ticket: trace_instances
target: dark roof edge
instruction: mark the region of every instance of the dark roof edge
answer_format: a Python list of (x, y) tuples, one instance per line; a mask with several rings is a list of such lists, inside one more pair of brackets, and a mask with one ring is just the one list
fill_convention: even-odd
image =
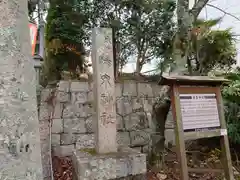
[(221, 77), (217, 77), (201, 76), (161, 76), (161, 77), (158, 83), (160, 85), (171, 85), (175, 84), (182, 85), (216, 85), (220, 85), (225, 82), (229, 82), (230, 81), (226, 79)]

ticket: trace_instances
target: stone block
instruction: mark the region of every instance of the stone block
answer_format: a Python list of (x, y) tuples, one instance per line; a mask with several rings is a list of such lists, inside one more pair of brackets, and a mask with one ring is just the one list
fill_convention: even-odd
[(64, 121), (63, 125), (64, 123), (63, 127), (64, 127), (63, 129), (64, 133), (85, 133), (86, 131), (85, 123), (85, 119), (83, 118), (72, 118), (74, 119), (70, 118), (72, 119), (66, 119), (62, 120)]
[(132, 167), (131, 167), (132, 169), (131, 174), (133, 175), (142, 174), (146, 173), (146, 155), (144, 154), (139, 154), (141, 153), (137, 154), (131, 155)]
[(142, 147), (133, 147), (133, 149), (139, 152), (143, 151), (142, 150)]
[(49, 176), (50, 177), (44, 177), (43, 180), (49, 180), (53, 179)]
[(44, 180), (51, 180), (51, 177), (44, 177)]
[(136, 81), (124, 81), (123, 86), (123, 96), (137, 96), (137, 86)]
[(137, 83), (138, 96), (144, 96), (153, 97), (153, 93), (151, 84), (149, 83)]
[(130, 96), (123, 96), (122, 99), (123, 107), (123, 111), (122, 115), (125, 116), (131, 114), (133, 112), (133, 108), (132, 97)]
[(42, 171), (43, 175), (43, 178), (46, 178), (51, 176), (51, 166), (49, 165), (47, 166), (43, 166), (43, 173)]
[(71, 81), (70, 90), (70, 91), (75, 92), (73, 91), (86, 92), (90, 89), (89, 88), (88, 82), (73, 81), (72, 83)]
[(132, 104), (132, 108), (133, 110), (131, 111), (135, 112), (139, 112), (143, 111), (143, 104), (140, 99), (141, 98), (132, 98), (131, 102)]
[(39, 128), (40, 136), (40, 140), (44, 140), (49, 139), (49, 122), (46, 120), (40, 120), (39, 123)]
[(117, 114), (116, 116), (117, 126), (117, 130), (123, 130), (124, 126), (123, 125), (123, 117)]
[(44, 153), (48, 153), (46, 154), (50, 153), (50, 144), (49, 140), (44, 140), (46, 141), (41, 141), (41, 152)]
[[(119, 148), (117, 153), (114, 153), (102, 155), (91, 155), (90, 153), (86, 153), (76, 150), (73, 153), (73, 164), (76, 175), (78, 180), (84, 179), (88, 180), (95, 179), (105, 180), (110, 179), (122, 178), (126, 178), (130, 176), (144, 174), (146, 173), (146, 157), (145, 155), (135, 151), (128, 148)], [(145, 161), (144, 159), (145, 156)]]
[(84, 108), (85, 115), (82, 116), (84, 117), (88, 117), (93, 115), (94, 114), (93, 105), (92, 103), (89, 103), (85, 104), (83, 108)]
[(46, 88), (42, 90), (41, 93), (41, 102), (44, 103), (45, 103), (48, 98), (49, 97), (51, 93), (51, 89), (48, 89)]
[(121, 146), (129, 146), (130, 144), (130, 136), (129, 132), (118, 132), (117, 135), (117, 144)]
[(89, 102), (93, 102), (94, 100), (93, 91), (92, 90), (88, 92), (87, 95), (87, 101)]
[(69, 92), (59, 91), (57, 91), (57, 96), (56, 94), (57, 102), (62, 102), (60, 103), (67, 102), (70, 100), (70, 96)]
[(79, 135), (77, 136), (76, 145), (76, 149), (90, 148), (94, 148), (95, 146), (95, 138), (94, 134), (81, 134), (83, 135)]
[(135, 175), (121, 178), (115, 179), (118, 180), (148, 180), (147, 175), (145, 174), (141, 174), (139, 175)]
[(50, 148), (49, 143), (43, 142), (41, 142), (41, 157), (43, 169), (43, 177), (47, 177), (49, 176), (49, 172), (50, 162), (51, 161), (50, 156)]
[(165, 123), (165, 128), (168, 129), (173, 129), (174, 127), (174, 123), (172, 111), (170, 110), (167, 116), (167, 119)]
[(142, 147), (142, 152), (147, 154), (150, 153), (150, 149), (151, 151), (150, 146), (147, 145)]
[(71, 133), (66, 133), (68, 134), (65, 133), (63, 134), (61, 134), (61, 145), (69, 145), (77, 143), (76, 142), (76, 136), (78, 135)]
[[(82, 152), (76, 153), (76, 151), (74, 151), (73, 154), (72, 158), (73, 168), (73, 173), (75, 177), (76, 178), (72, 180), (79, 180), (83, 178), (81, 177), (89, 177), (90, 171), (89, 173), (90, 169), (89, 162), (90, 155), (87, 153)], [(75, 154), (78, 154), (78, 156), (75, 156)]]
[(137, 113), (133, 113), (128, 116), (127, 116), (124, 118), (125, 122), (126, 129), (129, 130), (136, 130), (143, 129), (148, 127), (148, 122), (147, 117), (145, 112), (135, 112)]
[(87, 112), (91, 110), (87, 107), (87, 104), (72, 104), (72, 110), (74, 115), (72, 116), (75, 117), (81, 118), (86, 117), (88, 117), (89, 113)]
[(85, 91), (82, 92), (81, 90), (80, 92), (74, 91), (75, 92), (71, 92), (71, 103), (75, 105), (79, 104), (83, 104), (87, 102), (88, 98), (87, 93), (89, 92)]
[[(94, 134), (78, 134), (76, 137), (76, 149), (77, 149), (94, 148), (95, 146), (95, 138)], [(116, 140), (117, 138), (117, 144), (120, 145), (129, 146), (130, 144), (130, 139), (129, 132), (118, 132), (117, 135)]]
[(52, 122), (52, 133), (62, 133), (63, 131), (63, 119), (53, 119)]
[(39, 107), (40, 108), (39, 113), (39, 120), (49, 120), (50, 116), (52, 110), (51, 107), (48, 106), (47, 103), (44, 104)]
[(148, 145), (146, 144), (150, 143), (150, 133), (148, 131), (144, 130), (140, 131), (134, 131), (130, 132), (131, 144), (133, 146), (139, 146)]
[(54, 111), (54, 117), (52, 118), (57, 119), (63, 118), (62, 117), (63, 108), (64, 104), (58, 102), (55, 104)]
[(173, 145), (174, 147), (176, 145), (175, 136), (175, 134), (174, 129), (166, 129), (165, 132), (165, 144), (167, 147), (169, 143)]
[(90, 170), (88, 175), (94, 177), (94, 179), (112, 179), (116, 178), (116, 166), (117, 162), (116, 159), (112, 158), (103, 158), (99, 159), (97, 158), (89, 162), (91, 172)]
[(126, 157), (122, 157), (118, 159), (117, 158), (116, 167), (116, 177), (120, 178), (121, 177), (127, 177), (130, 173), (131, 175), (131, 164), (130, 160)]
[(60, 134), (52, 134), (52, 145), (55, 146), (59, 146), (60, 144)]
[(68, 103), (66, 104), (64, 104), (63, 107), (62, 117), (63, 119), (70, 118), (74, 118), (75, 116), (75, 114), (72, 104)]
[(74, 145), (60, 145), (62, 146), (57, 146), (53, 147), (53, 151), (54, 155), (59, 157), (72, 156), (72, 154), (74, 150), (75, 146), (74, 148)]
[[(88, 116), (90, 117), (87, 117), (85, 124), (86, 122), (86, 132), (88, 133), (92, 133), (95, 131), (93, 130), (97, 128), (94, 128), (93, 120), (93, 116)], [(95, 126), (96, 124), (98, 122), (95, 122)]]
[(50, 153), (50, 148), (46, 149), (45, 148), (45, 152), (41, 152), (41, 154), (42, 164), (46, 166), (46, 165), (50, 165), (51, 158)]
[(120, 98), (116, 98), (116, 113), (122, 115), (124, 115), (124, 110), (123, 105), (124, 107), (123, 101), (123, 97), (118, 97)]
[(121, 83), (115, 83), (115, 96), (117, 97), (121, 97), (122, 96), (123, 86)]
[(70, 90), (70, 82), (68, 81), (60, 81), (58, 87), (58, 91), (67, 92), (71, 91)]

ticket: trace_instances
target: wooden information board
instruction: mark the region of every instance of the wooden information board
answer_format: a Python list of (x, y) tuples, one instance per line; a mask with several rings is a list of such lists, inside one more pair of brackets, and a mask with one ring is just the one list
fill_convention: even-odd
[(224, 172), (227, 180), (234, 180), (231, 158), (229, 147), (229, 143), (227, 133), (227, 129), (224, 114), (223, 104), (221, 95), (220, 86), (223, 82), (228, 80), (222, 79), (215, 79), (207, 77), (200, 76), (190, 76), (192, 77), (184, 76), (170, 76), (166, 77), (162, 77), (162, 78), (159, 84), (164, 85), (170, 85), (171, 89), (171, 100), (173, 115), (175, 122), (175, 126), (176, 144), (178, 151), (178, 158), (180, 163), (181, 169), (181, 180), (189, 180), (188, 171), (186, 155), (185, 148), (185, 140), (195, 140), (201, 138), (220, 137), (222, 152), (222, 163), (224, 167)]
[(209, 128), (219, 128), (220, 126), (220, 122), (218, 113), (216, 95), (212, 93), (208, 93), (210, 94), (179, 94), (180, 100), (181, 113), (183, 126), (184, 131), (191, 131), (196, 129)]

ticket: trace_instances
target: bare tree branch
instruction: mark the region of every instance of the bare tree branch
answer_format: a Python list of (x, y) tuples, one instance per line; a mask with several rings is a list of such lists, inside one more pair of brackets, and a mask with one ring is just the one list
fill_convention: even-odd
[(227, 15), (228, 15), (234, 18), (239, 21), (240, 21), (240, 18), (239, 18), (236, 16), (232, 14), (227, 12), (220, 8), (210, 4), (207, 4), (207, 6), (214, 8), (226, 14)]
[(208, 2), (210, 0), (198, 0), (197, 3), (195, 3), (193, 7), (190, 11), (191, 13), (192, 11), (192, 13), (195, 17), (199, 17), (197, 16), (199, 15), (201, 11)]

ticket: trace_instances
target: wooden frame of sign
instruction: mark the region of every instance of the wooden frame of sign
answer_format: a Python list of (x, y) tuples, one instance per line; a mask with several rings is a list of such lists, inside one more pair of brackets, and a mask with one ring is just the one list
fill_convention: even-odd
[[(180, 163), (181, 169), (181, 180), (189, 180), (188, 171), (186, 155), (185, 148), (185, 140), (194, 140), (202, 138), (206, 138), (215, 137), (219, 136), (222, 150), (222, 163), (224, 167), (224, 171), (226, 180), (234, 180), (229, 144), (227, 133), (227, 129), (225, 120), (224, 115), (223, 103), (220, 88), (221, 83), (228, 81), (226, 79), (212, 78), (207, 77), (203, 76), (170, 76), (166, 77), (163, 76), (158, 84), (165, 85), (169, 85), (171, 88), (171, 97), (172, 111), (175, 122), (175, 126), (176, 144), (178, 151), (178, 159)], [(195, 171), (192, 168), (191, 171)]]

